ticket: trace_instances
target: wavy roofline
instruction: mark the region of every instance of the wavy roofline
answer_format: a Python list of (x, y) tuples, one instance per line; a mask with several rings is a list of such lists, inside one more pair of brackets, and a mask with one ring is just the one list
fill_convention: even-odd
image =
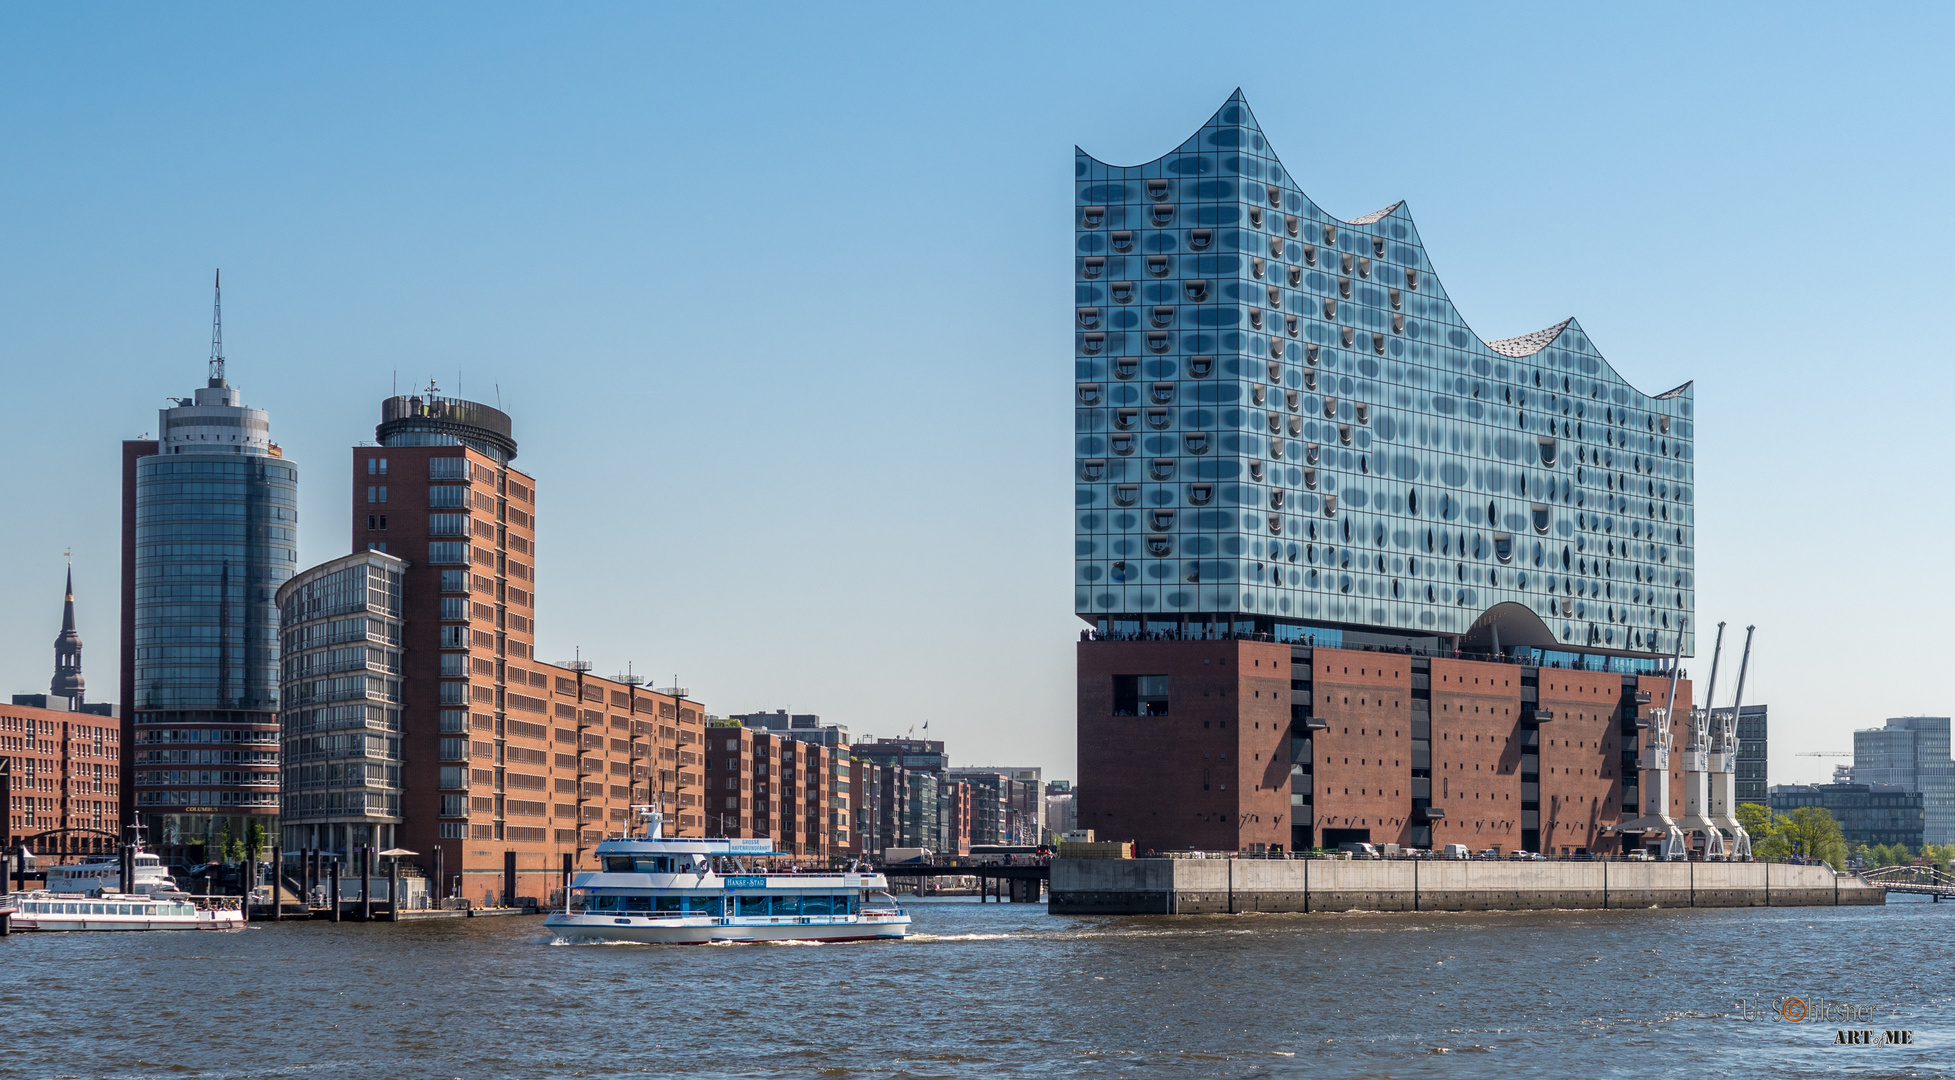
[[(1499, 339), (1484, 338), (1475, 330), (1463, 311), (1447, 293), (1443, 298), (1452, 308), (1472, 337), (1495, 355), (1509, 359), (1523, 359), (1536, 355), (1550, 347), (1572, 326), (1589, 336), (1574, 316), (1530, 333)], [(1248, 116), (1246, 122), (1230, 126), (1249, 127), (1261, 135), (1271, 157), (1282, 163), (1267, 133), (1260, 125), (1240, 86), (1189, 135), (1170, 149), (1150, 159), (1131, 165), (1122, 165), (1099, 158), (1075, 143), (1075, 155), (1111, 169), (1141, 169), (1160, 162), (1181, 150), (1205, 128), (1218, 121), (1220, 114), (1232, 104), (1239, 104)], [(1342, 224), (1359, 226), (1372, 225), (1395, 215), (1402, 215), (1418, 236), (1406, 199), (1401, 199), (1370, 213), (1348, 220), (1329, 213), (1305, 191), (1287, 166), (1283, 165), (1282, 172), (1309, 206)], [(1694, 385), (1694, 378), (1662, 394), (1650, 394), (1625, 377), (1599, 348), (1595, 347), (1590, 335), (1590, 349), (1612, 377), (1630, 390), (1651, 401), (1664, 401), (1686, 396)], [(1539, 344), (1525, 352), (1509, 352), (1497, 346), (1531, 344), (1538, 339)], [(1429, 272), (1436, 278), (1440, 277), (1430, 252), (1419, 238), (1418, 246), (1433, 267)], [(1541, 339), (1550, 329), (1555, 333)]]

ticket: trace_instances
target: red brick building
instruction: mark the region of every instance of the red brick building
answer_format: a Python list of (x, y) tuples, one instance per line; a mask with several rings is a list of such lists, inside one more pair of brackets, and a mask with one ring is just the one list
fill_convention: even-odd
[[(1620, 846), (1610, 827), (1635, 815), (1635, 735), (1668, 690), (1668, 678), (1415, 654), (1232, 640), (1092, 641), (1079, 644), (1079, 826), (1110, 840), (1133, 840), (1141, 850), (1295, 850), (1355, 841), (1428, 847), (1460, 842), (1477, 851), (1611, 852)], [(1673, 755), (1671, 816), (1683, 812), (1680, 755)], [(1690, 682), (1678, 680), (1675, 717), (1690, 714)], [(1677, 719), (1671, 731), (1680, 746), (1684, 727)]]
[[(107, 715), (0, 703), (0, 755), (8, 759), (12, 776), (6, 815), (8, 835), (16, 839), (58, 829), (92, 829), (111, 834), (120, 834), (119, 806), (122, 795), (123, 730), (119, 719)], [(37, 855), (115, 850), (115, 841), (109, 837), (71, 836), (33, 845)]]

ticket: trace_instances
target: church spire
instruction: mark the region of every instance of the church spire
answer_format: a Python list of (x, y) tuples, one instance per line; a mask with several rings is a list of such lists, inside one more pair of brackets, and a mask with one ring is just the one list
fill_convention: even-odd
[(70, 698), (75, 707), (83, 703), (85, 684), (81, 670), (82, 643), (76, 628), (71, 563), (68, 568), (62, 627), (55, 641), (55, 673), (50, 685), (50, 695)]

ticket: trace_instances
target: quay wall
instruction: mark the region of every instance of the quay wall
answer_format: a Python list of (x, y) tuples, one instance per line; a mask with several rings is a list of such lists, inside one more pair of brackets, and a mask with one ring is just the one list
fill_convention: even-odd
[(1058, 859), (1051, 864), (1050, 911), (1059, 914), (1198, 914), (1256, 912), (1447, 911), (1635, 908), (1877, 905), (1885, 902), (1885, 889), (1821, 866), (1766, 863), (1624, 862), (1506, 862), (1471, 860), (1280, 860), (1218, 859)]

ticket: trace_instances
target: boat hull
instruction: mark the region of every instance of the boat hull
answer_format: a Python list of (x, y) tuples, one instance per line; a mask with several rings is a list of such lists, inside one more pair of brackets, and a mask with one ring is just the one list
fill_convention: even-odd
[(562, 940), (618, 941), (655, 944), (761, 943), (794, 941), (827, 943), (872, 940), (900, 940), (907, 935), (911, 920), (905, 915), (824, 919), (770, 918), (731, 919), (705, 918), (658, 919), (558, 914), (549, 915), (544, 925)]

